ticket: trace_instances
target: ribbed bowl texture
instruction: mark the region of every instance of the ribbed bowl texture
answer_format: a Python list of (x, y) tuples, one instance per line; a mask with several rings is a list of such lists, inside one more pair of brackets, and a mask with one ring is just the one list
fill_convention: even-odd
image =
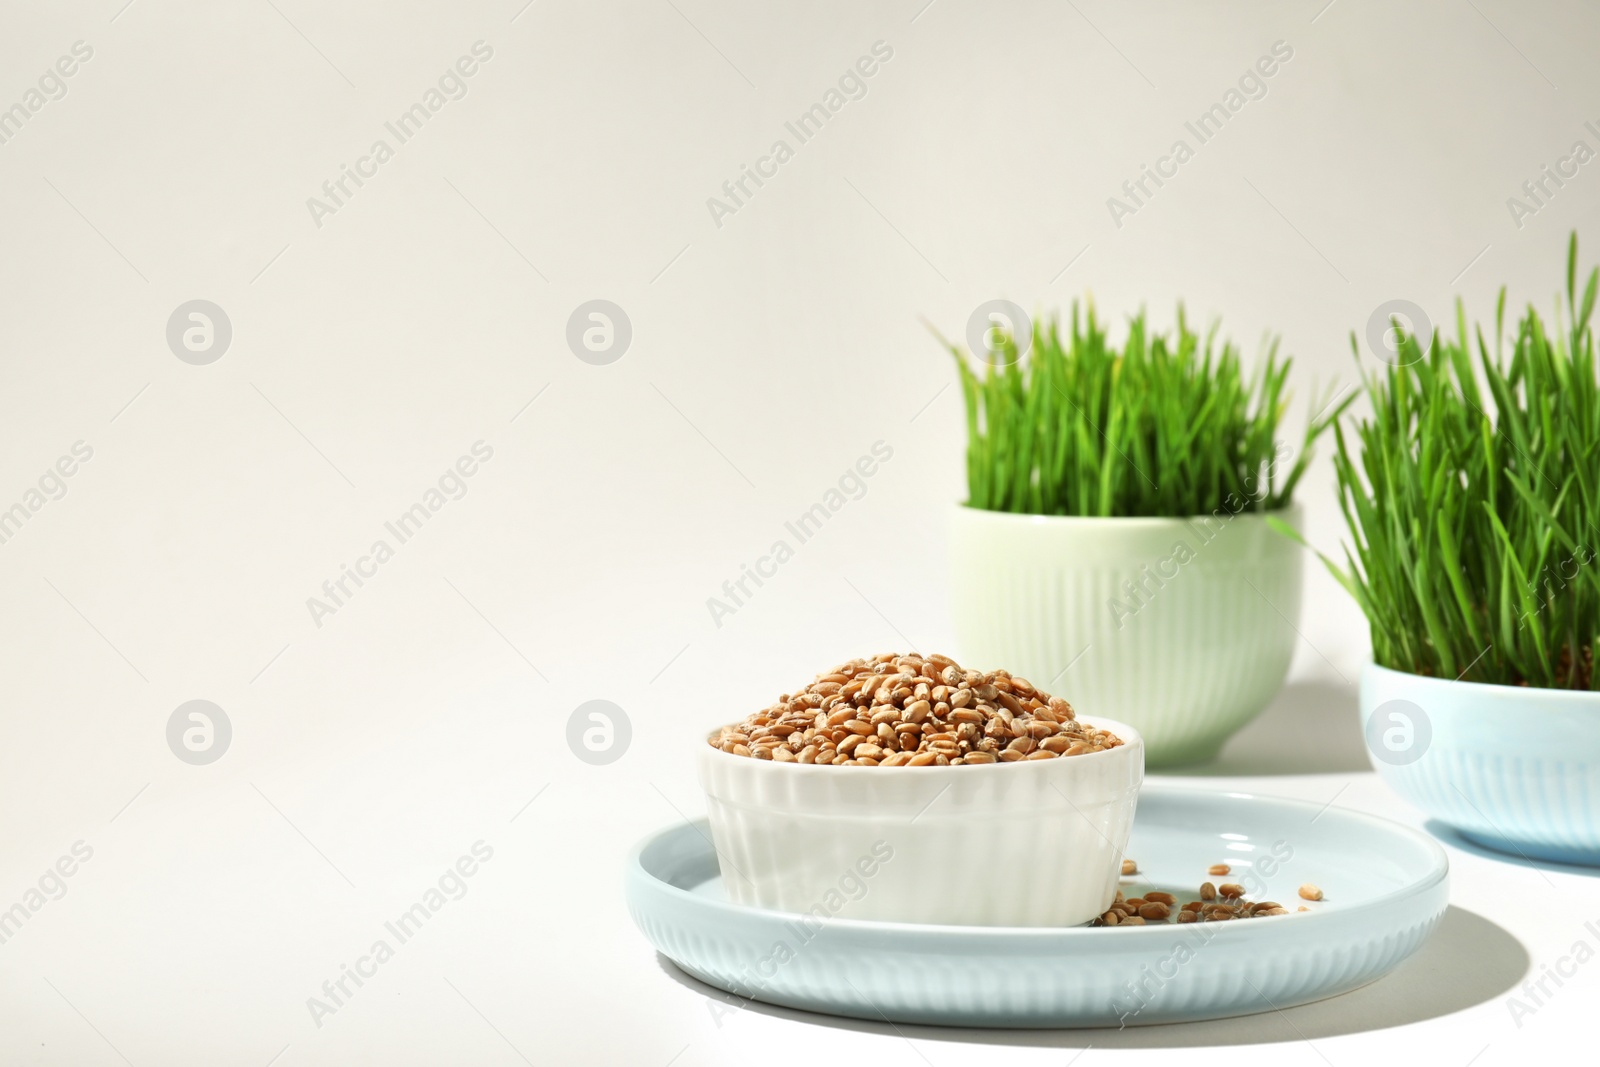
[[(1302, 584), (1303, 550), (1255, 513), (1219, 514), (1188, 519), (1055, 517), (1009, 514), (956, 506), (951, 534), (953, 615), (960, 663), (980, 670), (1006, 669), (1073, 703), (1082, 714), (1107, 716), (1134, 725), (1145, 738), (1147, 764), (1152, 767), (1198, 762), (1213, 757), (1225, 741), (1264, 709), (1284, 683), (1296, 643)], [(1298, 506), (1274, 513), (1298, 529)]]
[(731, 755), (706, 745), (699, 760), (710, 825), (728, 896), (738, 903), (791, 912), (910, 922), (1055, 927), (1087, 921), (1105, 910), (1113, 898), (1143, 776), (1142, 743), (1137, 731), (1121, 723), (1091, 717), (1083, 721), (1116, 734), (1125, 744), (1102, 752), (1052, 759), (953, 767), (860, 767), (803, 765)]
[(1361, 678), (1360, 714), (1370, 756), (1383, 779), (1411, 804), (1481, 844), (1513, 856), (1600, 867), (1600, 693), (1493, 685), (1437, 679), (1396, 671), (1368, 663)]

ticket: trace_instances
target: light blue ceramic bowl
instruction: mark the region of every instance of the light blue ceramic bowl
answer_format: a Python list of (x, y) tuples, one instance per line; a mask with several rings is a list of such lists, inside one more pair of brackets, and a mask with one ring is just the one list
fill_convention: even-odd
[(1600, 866), (1600, 692), (1514, 687), (1442, 680), (1395, 671), (1369, 663), (1362, 673), (1360, 709), (1369, 752), (1380, 775), (1409, 802), (1483, 846), (1526, 858)]
[[(1271, 1011), (1343, 993), (1381, 977), (1419, 948), (1448, 906), (1447, 859), (1441, 847), (1425, 834), (1378, 818), (1334, 807), (1268, 797), (1147, 785), (1140, 797), (1128, 853), (1141, 872), (1122, 881), (1128, 896), (1158, 888), (1194, 900), (1211, 864), (1226, 862), (1250, 899), (1300, 906), (1297, 888), (1312, 881), (1327, 895), (1308, 912), (1230, 922), (1112, 927), (1022, 927), (941, 925), (845, 919), (834, 915), (845, 897), (875, 892), (876, 875), (842, 871), (838, 901), (822, 897), (806, 915), (735, 904), (726, 898), (706, 823), (681, 824), (642, 841), (628, 862), (624, 888), (633, 919), (652, 944), (682, 970), (725, 992), (712, 1010), (737, 1011), (749, 1000), (872, 1020), (983, 1027), (1097, 1027), (1187, 1021)], [(929, 880), (925, 892), (939, 893), (938, 880)]]

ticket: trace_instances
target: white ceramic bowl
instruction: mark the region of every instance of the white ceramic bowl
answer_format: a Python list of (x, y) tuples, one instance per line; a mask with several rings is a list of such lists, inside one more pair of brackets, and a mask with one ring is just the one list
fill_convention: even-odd
[[(981, 669), (1003, 666), (1052, 694), (1135, 726), (1143, 734), (1151, 767), (1196, 762), (1212, 758), (1228, 738), (1263, 710), (1282, 686), (1293, 656), (1302, 589), (1303, 550), (1255, 513), (1191, 518), (1080, 518), (1010, 514), (956, 506), (952, 526), (952, 609), (959, 662)], [(1298, 527), (1300, 510), (1292, 506), (1274, 514)]]
[(1419, 676), (1367, 663), (1362, 673), (1360, 707), (1369, 754), (1383, 779), (1409, 802), (1479, 843), (1507, 854), (1600, 867), (1600, 692), (1480, 684)]
[(1061, 926), (1087, 922), (1105, 910), (1113, 899), (1143, 777), (1143, 742), (1137, 731), (1117, 721), (1083, 719), (1124, 739), (1124, 745), (1106, 751), (1056, 759), (955, 767), (861, 767), (801, 765), (737, 756), (704, 745), (699, 767), (713, 838), (726, 891), (734, 902), (822, 917), (962, 925)]

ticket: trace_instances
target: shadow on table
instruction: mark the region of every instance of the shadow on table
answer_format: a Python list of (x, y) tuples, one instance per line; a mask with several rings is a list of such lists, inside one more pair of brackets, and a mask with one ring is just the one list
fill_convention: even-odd
[[(1448, 1015), (1498, 997), (1516, 985), (1528, 971), (1529, 957), (1520, 943), (1507, 931), (1473, 912), (1450, 905), (1436, 931), (1416, 954), (1382, 979), (1356, 990), (1321, 1002), (1280, 1010), (1265, 1007), (1260, 1014), (1199, 1022), (1132, 1026), (1125, 1029), (1052, 1029), (1006, 1030), (895, 1024), (827, 1015), (749, 1001), (741, 1009), (777, 1018), (861, 1032), (921, 1040), (1009, 1046), (1063, 1048), (1169, 1048), (1243, 1045), (1308, 1040), (1385, 1029)], [(668, 958), (657, 954), (662, 970), (682, 985), (724, 1004), (728, 996), (679, 970)]]
[(1600, 878), (1600, 867), (1563, 863), (1495, 850), (1471, 841), (1450, 825), (1435, 819), (1429, 819), (1424, 824), (1424, 829), (1441, 842), (1464, 852), (1502, 863), (1544, 871), (1559, 872)]
[(1357, 711), (1359, 695), (1354, 687), (1317, 680), (1305, 680), (1288, 683), (1263, 713), (1227, 743), (1218, 757), (1209, 763), (1163, 768), (1162, 772), (1182, 776), (1239, 776), (1358, 772), (1371, 770)]

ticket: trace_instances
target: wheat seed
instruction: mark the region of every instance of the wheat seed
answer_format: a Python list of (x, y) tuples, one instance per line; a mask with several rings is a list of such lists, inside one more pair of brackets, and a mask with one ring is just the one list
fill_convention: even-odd
[[(1113, 734), (1077, 721), (1073, 706), (1002, 670), (985, 673), (964, 669), (945, 656), (883, 654), (850, 661), (818, 676), (810, 685), (715, 733), (708, 742), (723, 752), (783, 763), (862, 766), (961, 766), (1065, 758), (1108, 751), (1125, 743)], [(1123, 873), (1133, 873), (1132, 861), (1123, 861)]]

